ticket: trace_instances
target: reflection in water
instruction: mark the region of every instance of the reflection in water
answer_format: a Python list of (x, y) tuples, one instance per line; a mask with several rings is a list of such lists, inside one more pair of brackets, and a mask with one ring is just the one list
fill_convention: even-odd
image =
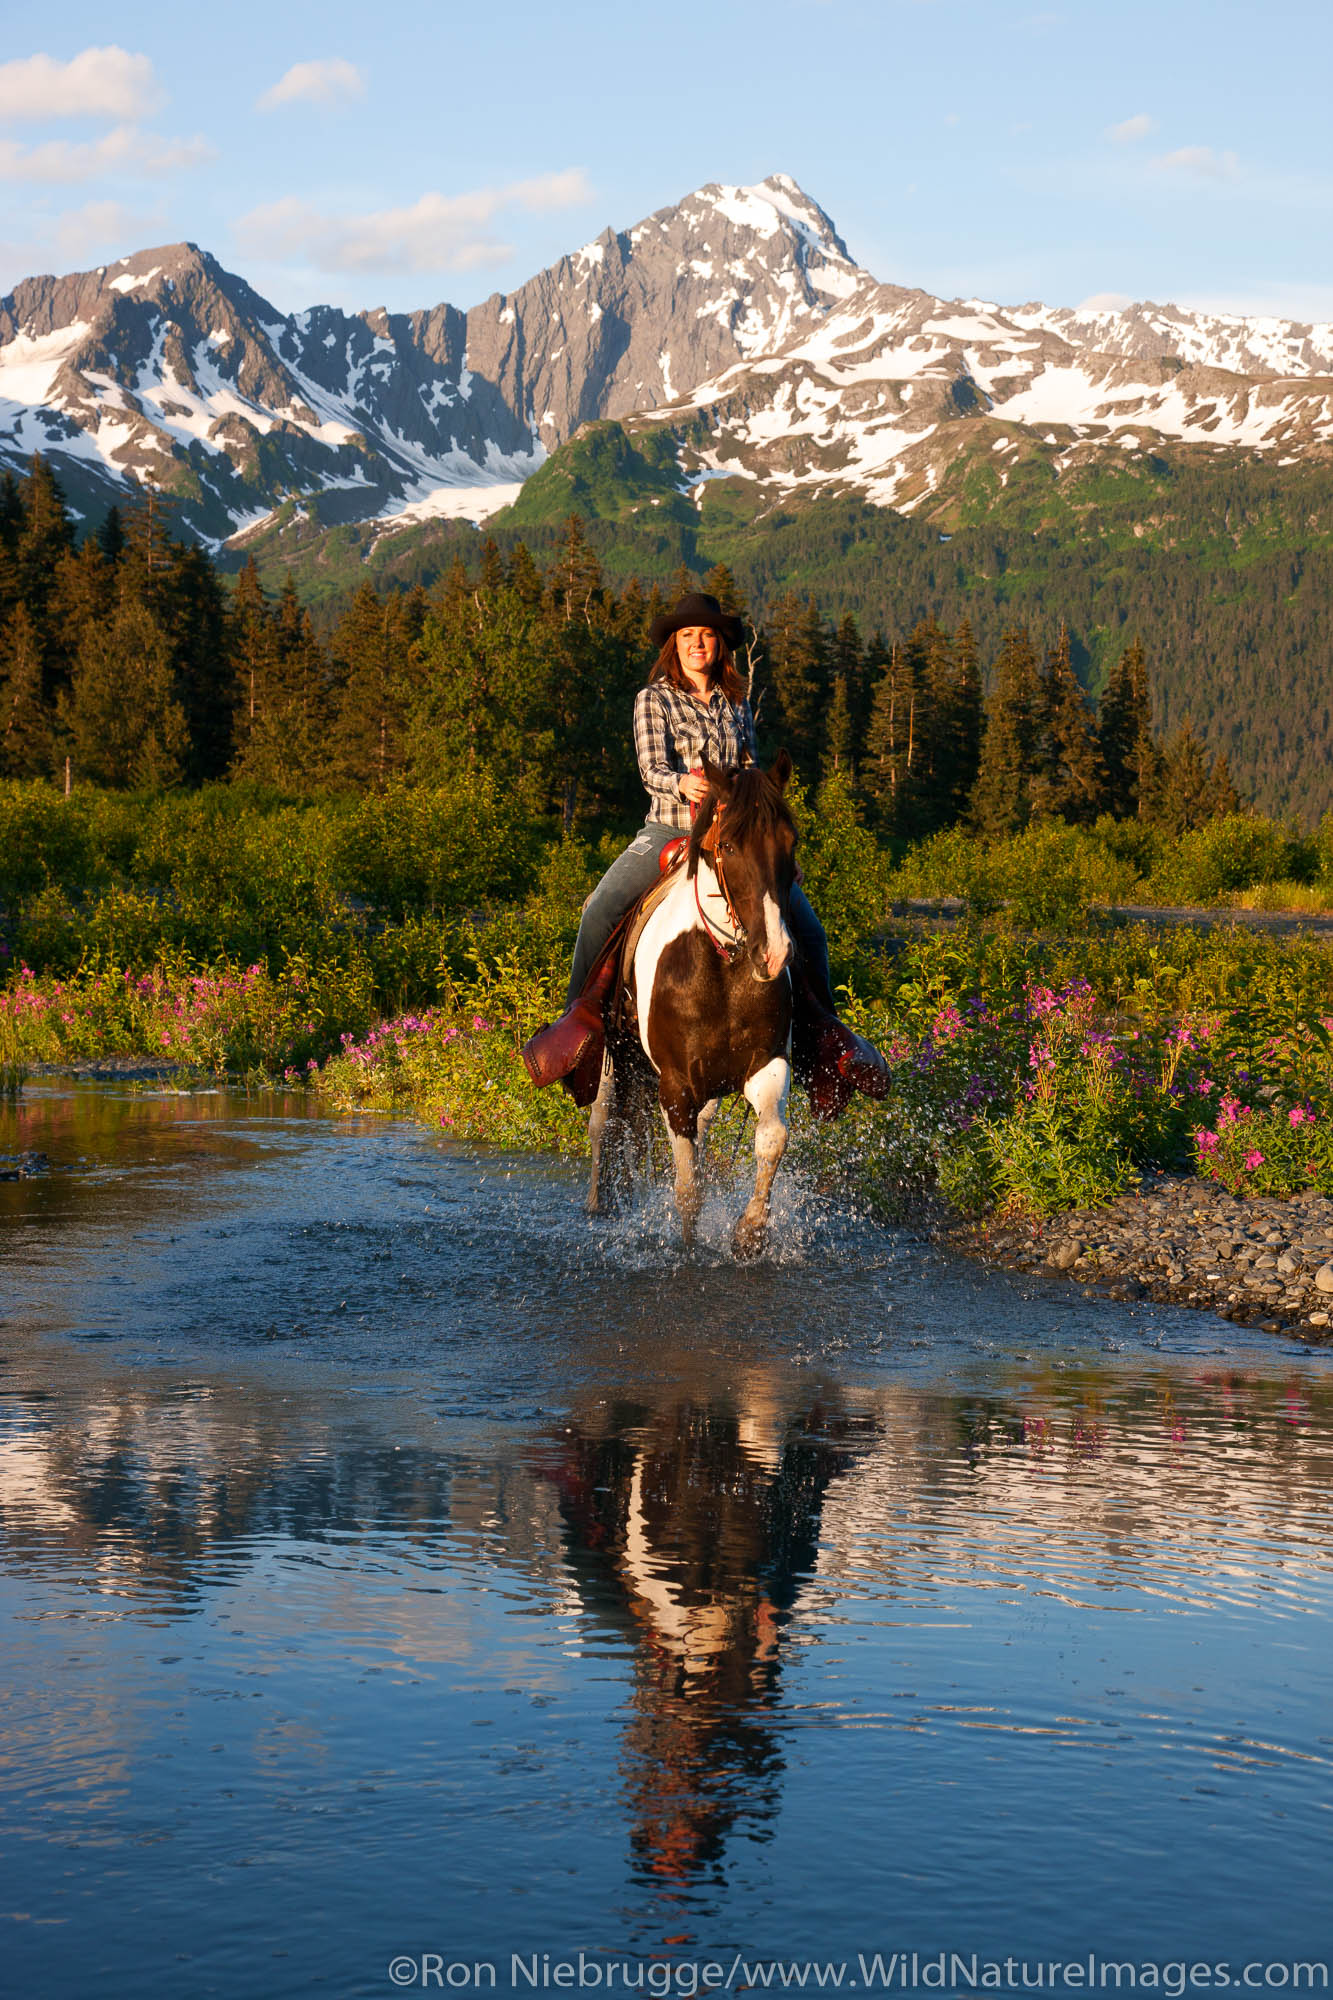
[(742, 1399), (615, 1407), (595, 1432), (570, 1423), (541, 1469), (557, 1486), (569, 1560), (586, 1613), (626, 1631), (634, 1642), (634, 1687), (624, 1744), (625, 1795), (632, 1848), (642, 1868), (662, 1882), (684, 1881), (708, 1866), (720, 1872), (725, 1836), (741, 1813), (756, 1838), (778, 1810), (783, 1758), (770, 1724), (780, 1701), (781, 1638), (801, 1584), (814, 1570), (823, 1498), (830, 1482), (853, 1465), (847, 1444), (873, 1427), (821, 1402), (787, 1413), (774, 1383), (756, 1382)]
[(0, 1830), (7, 1872), (0, 1952), (18, 1990), (173, 1993), (182, 1986), (244, 1995), (379, 1993), (394, 1950), (677, 1950), (680, 1938), (811, 1956), (896, 1945), (1213, 1955), (1274, 1941), (1307, 1952), (1323, 1937), (1330, 1779), (1325, 1666), (1333, 1580), (1333, 1377), (1326, 1363), (1197, 1318), (1122, 1309), (956, 1267), (890, 1234), (808, 1218), (801, 1269), (673, 1264), (674, 1250), (591, 1234), (576, 1215), (577, 1186), (531, 1163), (473, 1162), (406, 1128), (293, 1119), (224, 1099), (101, 1100), (34, 1100), (21, 1139), (51, 1154), (53, 1177), (0, 1190), (0, 1625)]

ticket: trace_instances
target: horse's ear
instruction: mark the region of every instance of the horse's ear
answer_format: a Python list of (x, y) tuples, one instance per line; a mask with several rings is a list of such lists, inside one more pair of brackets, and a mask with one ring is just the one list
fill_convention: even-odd
[(793, 767), (791, 758), (785, 747), (779, 753), (769, 773), (770, 779), (780, 794), (784, 792), (791, 775)]
[(723, 799), (729, 797), (733, 787), (734, 774), (726, 768), (715, 765), (705, 755), (702, 761), (703, 774), (716, 794)]

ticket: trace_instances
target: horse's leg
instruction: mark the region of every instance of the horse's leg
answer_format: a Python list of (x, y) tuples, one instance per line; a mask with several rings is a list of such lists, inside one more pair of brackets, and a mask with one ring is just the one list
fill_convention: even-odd
[(719, 1108), (720, 1099), (712, 1098), (699, 1111), (697, 1125), (696, 1164), (700, 1176), (704, 1174), (706, 1166), (706, 1150), (709, 1135), (713, 1121)]
[(597, 1096), (589, 1112), (588, 1128), (591, 1158), (591, 1169), (587, 1203), (587, 1213), (593, 1217), (606, 1213), (609, 1206), (604, 1196), (601, 1184), (601, 1174), (603, 1143), (612, 1113), (615, 1095), (614, 1071), (609, 1056), (604, 1058), (601, 1080)]
[(674, 1189), (685, 1249), (692, 1249), (702, 1198), (697, 1165), (698, 1113), (684, 1095), (669, 1091), (664, 1078), (661, 1090), (663, 1111), (669, 1134), (675, 1173)]
[(768, 1220), (771, 1188), (787, 1143), (786, 1107), (790, 1083), (790, 1068), (785, 1055), (773, 1059), (746, 1082), (743, 1095), (756, 1113), (755, 1153), (757, 1166), (756, 1181), (752, 1198), (734, 1228), (732, 1240), (734, 1254), (739, 1257), (754, 1256), (761, 1248)]

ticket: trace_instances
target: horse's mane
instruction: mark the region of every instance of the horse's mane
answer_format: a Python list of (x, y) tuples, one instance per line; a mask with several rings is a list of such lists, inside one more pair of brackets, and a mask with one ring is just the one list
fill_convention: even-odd
[[(762, 837), (782, 826), (795, 830), (795, 823), (782, 792), (766, 772), (753, 765), (732, 772), (732, 788), (725, 800), (727, 834), (733, 840), (742, 844), (755, 835)], [(711, 792), (694, 819), (689, 838), (688, 876), (694, 876), (703, 842), (715, 819), (719, 800), (716, 792)]]

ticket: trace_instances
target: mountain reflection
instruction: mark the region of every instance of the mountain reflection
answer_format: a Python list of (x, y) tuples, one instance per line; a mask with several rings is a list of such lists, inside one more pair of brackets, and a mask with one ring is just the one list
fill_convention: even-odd
[(633, 1640), (633, 1685), (621, 1759), (631, 1847), (641, 1871), (661, 1884), (680, 1883), (720, 1864), (727, 1835), (740, 1819), (751, 1837), (761, 1837), (776, 1814), (783, 1762), (775, 1729), (784, 1634), (802, 1583), (815, 1569), (824, 1496), (877, 1429), (872, 1418), (850, 1416), (833, 1393), (785, 1407), (774, 1385), (760, 1381), (742, 1396), (649, 1405), (623, 1404), (564, 1427), (538, 1468), (558, 1492), (567, 1559), (586, 1613)]

